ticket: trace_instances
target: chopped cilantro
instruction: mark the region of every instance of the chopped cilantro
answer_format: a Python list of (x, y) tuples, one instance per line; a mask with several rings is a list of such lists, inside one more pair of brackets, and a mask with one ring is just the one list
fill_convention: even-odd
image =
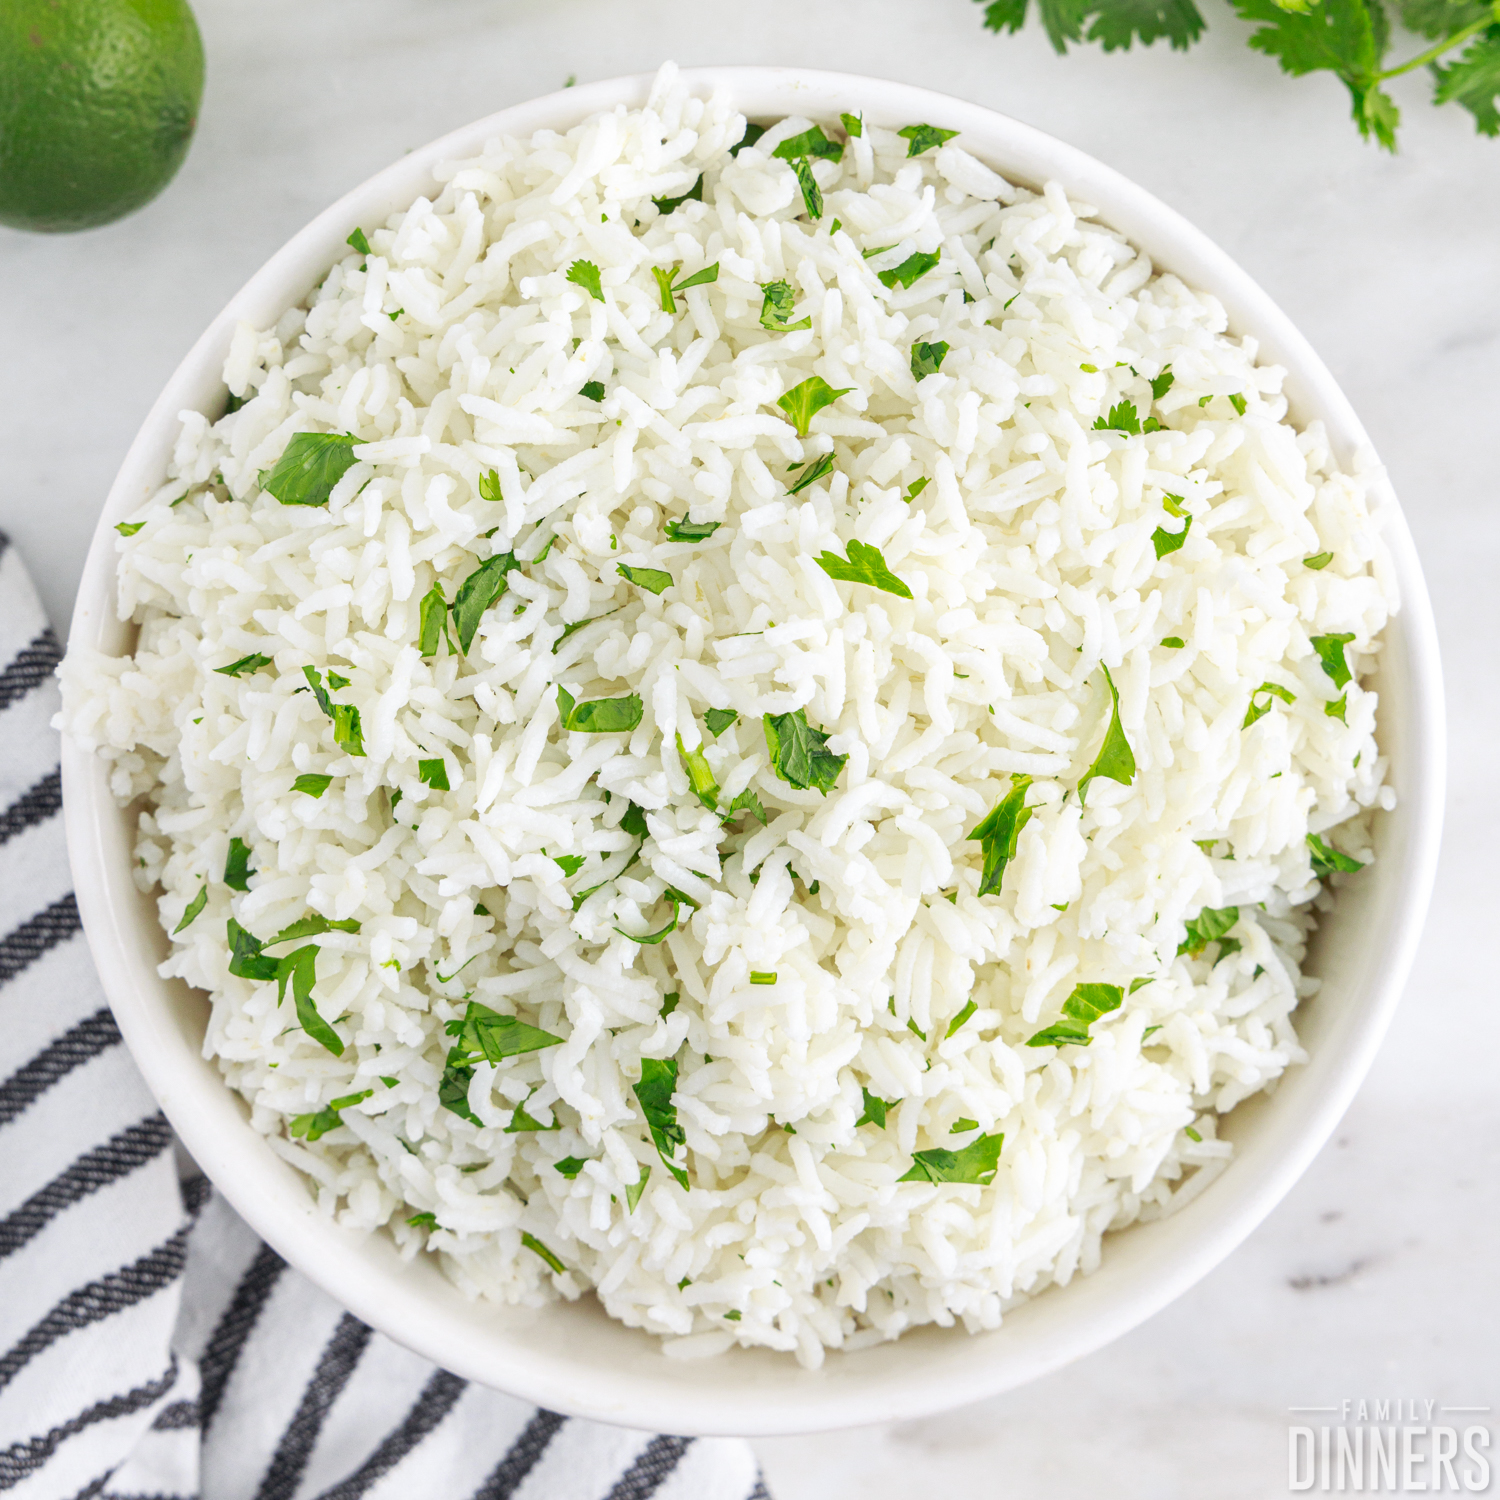
[(1156, 981), (1154, 976), (1140, 976), (1132, 980), (1128, 988), (1128, 993), (1133, 994), (1138, 990)]
[(1303, 565), (1310, 570), (1318, 571), (1326, 567), (1334, 555), (1331, 551), (1323, 551), (1303, 559)]
[(833, 580), (864, 584), (906, 599), (912, 599), (913, 595), (908, 586), (889, 569), (879, 548), (851, 539), (846, 546), (846, 557), (842, 558), (835, 553), (825, 549), (814, 561)]
[(640, 723), (643, 716), (643, 701), (639, 695), (633, 694), (611, 699), (603, 699), (577, 703), (566, 689), (559, 684), (557, 688), (561, 728), (567, 732), (604, 733), (633, 731)]
[(664, 1165), (685, 1190), (691, 1186), (685, 1168), (675, 1165), (674, 1158), (679, 1147), (685, 1146), (685, 1133), (678, 1121), (678, 1112), (673, 1100), (677, 1084), (678, 1065), (675, 1059), (666, 1060), (643, 1058), (641, 1080), (632, 1088), (641, 1107), (654, 1144)]
[(522, 566), (511, 550), (495, 555), (483, 562), (459, 585), (450, 613), (462, 652), (466, 656), (471, 648), (483, 616), (506, 590), (508, 573)]
[(566, 274), (567, 281), (580, 287), (596, 300), (604, 303), (605, 299), (602, 288), (600, 272), (597, 264), (581, 259), (573, 262)]
[(503, 499), (503, 495), (498, 471), (492, 468), (480, 475), (478, 482), (478, 493), (481, 500), (490, 503), (500, 503)]
[(419, 780), (435, 790), (444, 791), (450, 790), (445, 761), (441, 756), (429, 759), (418, 759)]
[(1186, 644), (1183, 638), (1176, 636), (1168, 636), (1162, 638), (1160, 644), (1164, 647), (1175, 649), (1183, 648)]
[(790, 321), (794, 308), (795, 294), (791, 286), (785, 280), (775, 280), (762, 285), (763, 303), (760, 315), (761, 326), (771, 332), (795, 331), (812, 327), (810, 316), (795, 322)]
[(651, 267), (660, 293), (662, 310), (669, 313), (677, 312), (675, 297), (689, 288), (713, 283), (717, 281), (719, 270), (719, 262), (714, 263), (679, 281), (674, 282), (675, 268)]
[(586, 855), (562, 855), (551, 857), (561, 870), (564, 877), (569, 878), (578, 872), (586, 861)]
[(587, 1159), (569, 1156), (552, 1164), (557, 1172), (570, 1181), (575, 1179), (586, 1164)]
[[(1248, 728), (1269, 712), (1272, 696), (1288, 704), (1295, 702), (1296, 694), (1284, 687), (1271, 682), (1264, 682), (1252, 691), (1249, 705), (1241, 728)], [(1256, 700), (1265, 694), (1264, 701), (1258, 704)]]
[(275, 465), (262, 481), (261, 488), (285, 505), (321, 506), (327, 504), (337, 482), (356, 461), (351, 448), (362, 440), (352, 434), (303, 432), (293, 436)]
[(352, 247), (357, 253), (367, 257), (373, 253), (363, 229), (357, 226), (346, 239), (346, 243)]
[(834, 456), (830, 453), (823, 455), (814, 462), (806, 466), (804, 471), (794, 483), (789, 486), (788, 493), (794, 495), (809, 487), (815, 482), (831, 473), (834, 467)]
[(649, 1181), (652, 1169), (650, 1165), (646, 1165), (640, 1168), (637, 1180), (634, 1184), (626, 1185), (625, 1193), (628, 1213), (633, 1213)]
[(868, 1089), (862, 1086), (861, 1090), (863, 1105), (863, 1113), (855, 1122), (856, 1128), (869, 1122), (882, 1129), (886, 1128), (887, 1112), (896, 1107), (896, 1101), (886, 1101), (871, 1094)]
[(1152, 1035), (1162, 1029), (1161, 1023), (1146, 1027), (1142, 1034), (1142, 1043)]
[(830, 735), (808, 725), (804, 708), (789, 714), (763, 716), (763, 726), (773, 769), (779, 778), (796, 788), (807, 790), (817, 790), (825, 796), (834, 784), (848, 757), (831, 753), (826, 748)]
[(679, 991), (665, 994), (659, 1014), (664, 1019), (672, 1014), (676, 1009), (680, 999)]
[(949, 1134), (955, 1134), (966, 1133), (979, 1128), (978, 1121), (965, 1117), (960, 1117), (949, 1127)]
[(852, 138), (860, 138), (863, 134), (863, 122), (862, 115), (853, 115), (846, 113), (840, 113), (840, 119), (848, 136)]
[(766, 132), (767, 127), (755, 123), (747, 122), (744, 134), (736, 145), (730, 148), (730, 156), (737, 156), (740, 151), (755, 144)]
[(318, 949), (314, 944), (296, 949), (277, 962), (276, 975), (278, 990), (277, 1005), (284, 1000), (287, 983), (291, 982), (298, 1021), (306, 1033), (335, 1055), (342, 1055), (344, 1044), (331, 1027), (318, 1013), (312, 997), (312, 990), (316, 979), (315, 962)]
[(754, 986), (771, 986), (776, 984), (778, 979), (778, 971), (750, 971), (749, 978), (749, 983)]
[(1354, 634), (1345, 632), (1310, 637), (1310, 642), (1319, 657), (1324, 672), (1332, 681), (1335, 688), (1342, 688), (1353, 679), (1345, 657), (1345, 647), (1355, 639)]
[(440, 584), (434, 583), (431, 589), (421, 599), (419, 609), (419, 652), (424, 657), (434, 657), (439, 649), (447, 620), (448, 606)]
[(597, 617), (586, 618), (567, 625), (551, 649), (551, 654), (556, 654), (563, 644), (571, 635), (589, 625), (600, 621), (619, 611), (620, 606)]
[(898, 136), (908, 141), (907, 158), (916, 157), (956, 136), (959, 131), (947, 130), (924, 123), (907, 126), (897, 132)]
[(278, 960), (262, 954), (263, 945), (231, 916), (227, 923), (227, 939), (230, 947), (229, 974), (242, 978), (265, 981), (277, 978)]
[(877, 273), (878, 280), (889, 289), (893, 290), (898, 286), (907, 290), (920, 278), (939, 264), (940, 252), (915, 252), (896, 267)]
[(1121, 726), (1118, 694), (1107, 666), (1101, 665), (1111, 698), (1111, 716), (1101, 748), (1093, 763), (1079, 783), (1078, 790), (1081, 806), (1085, 802), (1087, 789), (1091, 781), (1101, 776), (1126, 786), (1132, 785), (1136, 770), (1135, 758)]
[(904, 501), (909, 504), (915, 500), (929, 484), (930, 480), (926, 477), (920, 477), (908, 488), (903, 497)]
[(673, 580), (671, 574), (662, 570), (644, 567), (636, 567), (623, 563), (618, 563), (615, 568), (620, 576), (655, 595), (659, 595), (672, 585)]
[(934, 1184), (948, 1183), (987, 1186), (993, 1181), (1004, 1139), (1003, 1132), (990, 1135), (983, 1135), (958, 1152), (938, 1148), (913, 1152), (913, 1166), (898, 1181), (923, 1181)]
[(739, 716), (737, 712), (731, 709), (710, 708), (704, 712), (704, 721), (709, 731), (716, 739), (729, 727), (736, 722)]
[(429, 1210), (410, 1215), (405, 1221), (408, 1225), (431, 1231), (438, 1229), (438, 1222), (435, 1214)]
[(733, 1309), (724, 1313), (723, 1316), (726, 1320), (733, 1321), (740, 1321), (742, 1318), (742, 1312), (737, 1309)]
[[(590, 381), (583, 384), (580, 390), (580, 395), (594, 402), (601, 402), (605, 397), (606, 389), (602, 381)], [(536, 561), (540, 561), (539, 557)]]
[(231, 837), (223, 878), (223, 882), (232, 889), (243, 892), (249, 891), (248, 877), (256, 872), (250, 866), (250, 847), (237, 837)]
[(1347, 706), (1347, 692), (1336, 699), (1324, 703), (1324, 716), (1334, 717), (1347, 726), (1346, 712)]
[(1314, 872), (1321, 880), (1336, 872), (1352, 873), (1365, 867), (1363, 862), (1343, 853), (1317, 835), (1310, 832), (1306, 837)]
[(213, 669), (218, 674), (238, 677), (244, 674), (257, 672), (264, 667), (272, 664), (272, 657), (261, 654), (250, 654), (224, 667)]
[(667, 521), (664, 529), (667, 542), (693, 544), (707, 540), (724, 523), (715, 521), (707, 522), (694, 522), (688, 519)]
[(1096, 418), (1093, 430), (1111, 430), (1133, 435), (1140, 435), (1141, 427), (1134, 403), (1127, 399), (1118, 403), (1110, 409), (1107, 417)]
[(1202, 908), (1196, 918), (1186, 924), (1184, 940), (1177, 949), (1177, 956), (1198, 957), (1210, 943), (1217, 941), (1222, 943), (1239, 919), (1239, 906), (1231, 906), (1222, 909)]
[(804, 207), (809, 218), (817, 220), (822, 217), (824, 209), (823, 197), (812, 168), (811, 162), (804, 158), (798, 158), (791, 163), (803, 199)]
[(643, 808), (633, 802), (628, 802), (626, 813), (620, 819), (619, 827), (630, 835), (644, 840), (648, 835), (648, 829)]
[(554, 1273), (563, 1274), (566, 1269), (562, 1261), (547, 1247), (539, 1240), (528, 1232), (523, 1232), (521, 1236), (522, 1245), (537, 1254), (549, 1267)]
[(1168, 495), (1164, 499), (1164, 503), (1170, 514), (1183, 518), (1184, 524), (1180, 531), (1172, 532), (1160, 527), (1154, 530), (1151, 538), (1158, 560), (1181, 549), (1185, 543), (1194, 518), (1183, 509), (1181, 497)]
[(497, 1012), (479, 1002), (470, 1000), (463, 1017), (448, 1021), (443, 1029), (447, 1035), (457, 1038), (447, 1057), (448, 1067), (469, 1068), (481, 1061), (497, 1064), (507, 1058), (545, 1049), (562, 1043), (564, 1038)]
[(319, 913), (313, 913), (290, 924), (264, 943), (268, 947), (334, 931), (357, 934), (361, 931), (361, 923), (355, 919), (331, 920)]
[(662, 215), (670, 214), (687, 201), (703, 201), (703, 178), (701, 174), (694, 184), (686, 193), (673, 197), (652, 198), (652, 202)]
[(373, 1094), (373, 1089), (336, 1098), (318, 1112), (294, 1116), (289, 1125), (289, 1134), (295, 1138), (304, 1138), (311, 1142), (337, 1127), (341, 1123), (340, 1116), (341, 1111), (365, 1100)]
[(1199, 1132), (1191, 1126), (1187, 1126), (1184, 1132), (1189, 1138), (1195, 1142), (1201, 1142), (1203, 1138)]
[(1161, 400), (1171, 388), (1175, 381), (1170, 365), (1166, 365), (1158, 376), (1149, 380), (1153, 400)]
[(978, 896), (999, 894), (1005, 868), (1017, 851), (1019, 835), (1031, 817), (1033, 810), (1025, 806), (1025, 798), (1033, 777), (1020, 773), (1012, 773), (1010, 790), (968, 835), (967, 839), (981, 841), (983, 856), (983, 869)]
[(670, 890), (665, 893), (666, 899), (670, 900), (673, 908), (671, 917), (666, 925), (654, 932), (642, 935), (631, 934), (615, 925), (614, 930), (631, 941), (643, 946), (653, 946), (659, 944), (676, 930), (679, 922), (682, 903), (677, 900), (675, 892)]
[(718, 805), (717, 800), (718, 786), (701, 748), (690, 749), (685, 746), (680, 732), (676, 736), (677, 749), (687, 771), (691, 788), (705, 807), (712, 811), (717, 811)]
[(910, 356), (910, 367), (913, 378), (919, 381), (940, 371), (944, 359), (949, 351), (949, 346), (944, 340), (935, 343), (917, 342), (912, 345)]
[(1102, 1016), (1119, 1009), (1125, 994), (1120, 986), (1098, 983), (1083, 983), (1076, 986), (1062, 1006), (1062, 1019), (1034, 1034), (1026, 1043), (1030, 1047), (1075, 1045), (1086, 1046), (1091, 1044), (1090, 1025)]
[(819, 376), (815, 375), (801, 382), (777, 399), (776, 404), (794, 423), (799, 437), (807, 437), (812, 417), (855, 388), (832, 388)]
[(1237, 394), (1231, 394), (1228, 398), (1232, 406), (1238, 415), (1243, 416), (1245, 413), (1247, 404), (1243, 395)]
[[(765, 825), (770, 821), (755, 791), (747, 787), (736, 796), (725, 811), (725, 822), (729, 821), (740, 812), (747, 812)], [(818, 883), (815, 881), (810, 889), (811, 894), (817, 894)]]
[(504, 1129), (504, 1133), (545, 1133), (558, 1131), (562, 1128), (561, 1121), (556, 1118), (551, 1126), (544, 1125), (529, 1114), (522, 1103), (514, 1107), (510, 1123)]
[(206, 905), (208, 894), (208, 882), (206, 876), (199, 890), (185, 908), (181, 918), (171, 933), (175, 936), (189, 926), (201, 913)]
[(803, 132), (781, 142), (772, 152), (773, 157), (785, 161), (792, 162), (800, 158), (823, 159), (838, 162), (842, 159), (844, 149), (843, 145), (828, 138), (819, 126), (813, 125)]
[(977, 1010), (977, 1002), (971, 998), (964, 1006), (949, 1025), (945, 1034), (945, 1039), (954, 1035)]

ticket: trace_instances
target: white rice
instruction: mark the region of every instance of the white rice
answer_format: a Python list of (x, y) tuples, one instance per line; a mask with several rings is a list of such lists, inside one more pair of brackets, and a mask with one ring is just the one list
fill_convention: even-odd
[[(594, 1290), (610, 1314), (696, 1356), (741, 1343), (794, 1352), (803, 1364), (931, 1322), (992, 1329), (1015, 1302), (1098, 1264), (1103, 1235), (1200, 1192), (1231, 1156), (1216, 1120), (1302, 1058), (1292, 1023), (1315, 895), (1308, 832), (1370, 860), (1367, 809), (1391, 806), (1367, 673), (1396, 594), (1361, 479), (1337, 472), (1320, 429), (1289, 426), (1280, 380), (1214, 301), (1166, 274), (1052, 183), (1039, 195), (1011, 186), (951, 141), (908, 160), (908, 141), (873, 125), (816, 171), (827, 213), (808, 221), (792, 167), (769, 152), (811, 122), (787, 119), (732, 159), (745, 124), (726, 97), (692, 98), (666, 67), (649, 101), (443, 167), (443, 191), (380, 226), (272, 329), (239, 328), (224, 376), (243, 406), (218, 421), (187, 411), (167, 482), (120, 545), (119, 611), (140, 626), (133, 656), (71, 651), (63, 668), (66, 730), (110, 759), (116, 796), (140, 801), (137, 875), (171, 931), (206, 879), (208, 900), (161, 968), (211, 997), (207, 1050), (251, 1107), (253, 1124), (339, 1220), (433, 1252), (468, 1293), (523, 1304)], [(263, 939), (313, 912), (361, 926), (317, 937), (315, 1005), (345, 1043), (337, 1057), (298, 1026), (291, 992), (228, 974), (227, 919)], [(513, 572), (465, 657), (418, 654), (418, 603), (436, 581), (449, 601), (480, 559), (511, 549), (530, 559), (554, 536), (547, 558)], [(437, 1097), (450, 1036), (470, 997), (565, 1040), (474, 1071), (464, 1120)], [(295, 432), (355, 432), (362, 443), (326, 507), (285, 506), (258, 487)], [(801, 709), (847, 760), (827, 797), (775, 776), (760, 718)], [(676, 1059), (689, 1191), (665, 1170), (632, 1090), (646, 1059)], [(978, 896), (982, 847), (966, 835), (1024, 774), (1034, 811), (997, 895)], [(1028, 1047), (1079, 983), (1146, 979), (1083, 1045)], [(991, 1186), (902, 1181), (918, 1152), (1004, 1131)], [(640, 694), (646, 714), (631, 734), (561, 733), (556, 684), (580, 700)], [(876, 546), (915, 599), (830, 579), (813, 559), (854, 539)], [(753, 788), (771, 826), (741, 816), (732, 835), (690, 789), (676, 736), (707, 754), (722, 802)], [(347, 676), (367, 754), (344, 754), (304, 680), (305, 665)], [(1101, 665), (1111, 670), (1137, 775), (1076, 790), (1102, 743), (1111, 708)], [(800, 440), (775, 401), (812, 374), (849, 389)], [(1177, 957), (1189, 920), (1234, 904), (1238, 951)], [(716, 263), (719, 277), (664, 312), (649, 267)], [(761, 283), (789, 281), (807, 331), (763, 330)], [(1352, 632), (1345, 713), (1309, 639)], [(368, 1089), (316, 1143), (291, 1138), (290, 1120)], [(1181, 549), (1155, 556), (1167, 495), (1181, 496), (1192, 525)], [(1093, 429), (1123, 399), (1162, 424), (1141, 436)], [(941, 251), (939, 266), (903, 290), (877, 278), (916, 251)], [(668, 886), (700, 903), (659, 946), (631, 942), (669, 918)], [(828, 453), (833, 474), (790, 496), (787, 466)], [(231, 835), (252, 850), (247, 893), (222, 882)], [(1253, 690), (1270, 681), (1294, 694), (1253, 723), (1243, 727)], [(940, 374), (912, 378), (911, 344), (948, 343)], [(665, 541), (666, 520), (722, 522), (696, 546)], [(620, 578), (618, 562), (672, 574), (660, 597)], [(564, 278), (578, 258), (600, 267), (604, 302)], [(702, 199), (662, 216), (650, 198), (681, 195), (702, 174)], [(863, 1090), (893, 1103), (885, 1127), (862, 1124)], [(641, 855), (620, 823), (632, 801), (647, 812)], [(417, 761), (441, 756), (452, 790), (424, 786)], [(214, 670), (254, 652), (275, 664), (235, 678)], [(306, 771), (333, 776), (321, 799), (290, 789)], [(740, 714), (716, 740), (702, 728), (709, 707)], [(507, 1131), (520, 1104), (544, 1131)]]

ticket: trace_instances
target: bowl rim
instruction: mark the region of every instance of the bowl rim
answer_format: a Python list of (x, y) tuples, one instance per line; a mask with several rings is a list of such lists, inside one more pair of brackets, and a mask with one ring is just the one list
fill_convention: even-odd
[[(813, 1373), (753, 1350), (724, 1356), (741, 1374), (663, 1358), (606, 1369), (520, 1323), (499, 1330), (483, 1315), (438, 1312), (408, 1269), (320, 1214), (308, 1193), (287, 1191), (293, 1172), (250, 1127), (238, 1099), (172, 1020), (167, 983), (156, 976), (158, 933), (144, 931), (103, 763), (63, 737), (64, 814), (81, 918), (104, 988), (128, 1047), (184, 1145), (239, 1213), (287, 1261), (376, 1329), (455, 1373), (563, 1412), (627, 1426), (689, 1434), (784, 1435), (919, 1416), (1009, 1390), (1106, 1344), (1165, 1306), (1222, 1261), (1282, 1199), (1332, 1132), (1372, 1062), (1414, 960), (1436, 872), (1444, 800), (1445, 720), (1436, 627), (1415, 547), (1395, 497), (1381, 480), (1376, 487), (1402, 601), (1391, 628), (1399, 680), (1411, 702), (1396, 729), (1403, 742), (1402, 843), (1395, 872), (1381, 875), (1385, 920), (1369, 948), (1366, 984), (1339, 1023), (1337, 1054), (1317, 1057), (1317, 1088), (1309, 1081), (1223, 1176), (1171, 1221), (1166, 1253), (1111, 1270), (1129, 1235), (1115, 1244), (1100, 1271), (1014, 1310), (1000, 1331), (966, 1340), (950, 1333), (936, 1355), (930, 1329), (868, 1351), (832, 1356)], [(1321, 417), (1342, 463), (1374, 449), (1334, 378), (1288, 318), (1226, 253), (1155, 196), (1081, 151), (992, 109), (929, 90), (857, 74), (733, 65), (680, 70), (692, 90), (724, 89), (750, 118), (800, 114), (829, 120), (852, 101), (881, 124), (926, 120), (963, 131), (974, 154), (1028, 187), (1054, 179), (1168, 269), (1224, 302), (1234, 331), (1253, 334), (1284, 368), (1298, 422)], [(453, 131), (376, 173), (318, 215), (265, 262), (204, 331), (161, 392), (125, 457), (95, 529), (71, 625), (70, 642), (98, 649), (123, 628), (114, 620), (115, 523), (157, 487), (180, 411), (222, 388), (222, 359), (236, 322), (295, 304), (324, 274), (353, 228), (411, 204), (438, 161), (474, 154), (487, 136), (566, 128), (598, 110), (643, 103), (656, 75), (639, 74), (596, 82), (519, 103)]]

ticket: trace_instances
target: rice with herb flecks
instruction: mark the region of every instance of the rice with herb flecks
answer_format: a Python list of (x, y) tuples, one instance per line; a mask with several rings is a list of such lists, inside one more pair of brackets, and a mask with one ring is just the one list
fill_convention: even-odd
[(1288, 425), (1280, 372), (1227, 332), (1223, 308), (1164, 273), (1052, 183), (1039, 195), (1008, 184), (940, 130), (789, 118), (755, 137), (727, 97), (693, 98), (665, 68), (646, 103), (445, 165), (437, 197), (359, 232), (307, 305), (233, 339), (224, 417), (187, 412), (165, 486), (120, 527), (119, 610), (140, 625), (133, 656), (71, 652), (63, 668), (67, 731), (110, 759), (116, 796), (141, 800), (137, 871), (173, 941), (164, 969), (212, 997), (207, 1046), (272, 1148), (303, 1171), (327, 1212), (434, 1254), (468, 1293), (526, 1304), (594, 1289), (609, 1313), (695, 1355), (746, 1343), (794, 1352), (805, 1363), (930, 1322), (991, 1329), (1013, 1303), (1098, 1264), (1103, 1232), (1181, 1205), (1226, 1165), (1217, 1119), (1301, 1059), (1291, 1015), (1317, 983), (1299, 972), (1322, 878), (1371, 859), (1368, 810), (1391, 806), (1366, 674), (1396, 594), (1362, 480), (1336, 471), (1321, 430)]

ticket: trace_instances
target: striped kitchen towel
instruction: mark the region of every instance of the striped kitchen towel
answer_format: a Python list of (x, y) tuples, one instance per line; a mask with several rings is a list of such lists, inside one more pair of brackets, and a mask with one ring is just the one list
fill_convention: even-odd
[(60, 653), (15, 551), (0, 534), (0, 1161), (0, 1493), (19, 1500), (468, 1500), (766, 1500), (749, 1445), (737, 1440), (652, 1436), (562, 1416), (469, 1383), (422, 1360), (350, 1316), (265, 1246), (175, 1148), (172, 1133), (122, 1045), (82, 935), (64, 845), (57, 741), (49, 722), (60, 705), (52, 674)]

